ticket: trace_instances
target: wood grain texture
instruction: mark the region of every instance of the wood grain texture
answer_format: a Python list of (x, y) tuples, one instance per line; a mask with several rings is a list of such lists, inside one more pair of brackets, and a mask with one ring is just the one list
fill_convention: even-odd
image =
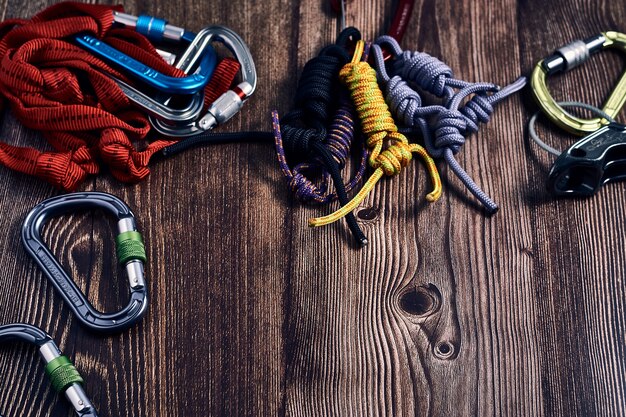
[[(490, 123), (470, 137), (456, 158), (502, 208), (489, 219), (458, 180), (443, 165), (444, 193), (441, 202), (423, 203), (429, 185), (424, 166), (415, 160), (396, 178), (382, 180), (356, 212), (371, 244), (359, 251), (353, 244), (344, 223), (316, 229), (306, 228), (306, 219), (331, 209), (301, 206), (288, 192), (269, 143), (249, 143), (207, 147), (152, 164), (149, 179), (135, 186), (122, 185), (107, 174), (91, 179), (80, 189), (110, 192), (125, 200), (136, 214), (148, 250), (147, 276), (151, 298), (150, 311), (139, 325), (119, 335), (101, 338), (82, 329), (20, 245), (20, 226), (29, 208), (58, 192), (43, 183), (2, 168), (0, 178), (0, 323), (24, 321), (48, 330), (86, 378), (86, 389), (102, 416), (621, 416), (626, 415), (626, 270), (624, 184), (607, 185), (596, 197), (585, 200), (554, 200), (545, 188), (551, 158), (526, 140), (525, 121), (536, 108), (527, 89), (497, 106)], [(491, 2), (418, 0), (402, 46), (440, 57), (461, 79), (508, 84), (557, 47), (604, 30), (626, 31), (624, 2), (495, 0)], [(305, 62), (336, 37), (338, 24), (327, 2), (217, 0), (213, 2), (124, 1), (127, 12), (155, 14), (195, 30), (212, 23), (231, 27), (245, 39), (254, 55), (259, 77), (258, 92), (223, 130), (269, 130), (269, 110), (289, 111), (298, 76)], [(55, 218), (45, 229), (46, 241), (97, 308), (113, 310), (126, 304), (126, 280), (115, 265), (112, 226), (99, 212)], [(52, 393), (34, 349), (21, 345), (1, 345), (0, 350), (0, 415), (5, 416), (69, 416), (66, 402)], [(551, 82), (556, 98), (572, 98), (600, 104), (626, 64), (624, 57), (610, 53), (592, 59), (583, 69)], [(386, 32), (396, 1), (348, 2), (347, 21), (370, 39)], [(6, 142), (44, 146), (39, 134), (25, 129), (5, 110), (0, 135)], [(53, 2), (1, 1), (2, 17), (29, 17)], [(563, 148), (574, 139), (542, 122), (538, 130), (550, 144)]]

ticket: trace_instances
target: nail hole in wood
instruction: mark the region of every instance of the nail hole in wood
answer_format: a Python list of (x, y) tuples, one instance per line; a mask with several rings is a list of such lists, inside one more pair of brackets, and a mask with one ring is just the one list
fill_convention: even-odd
[(400, 300), (400, 306), (407, 313), (421, 317), (430, 315), (439, 310), (441, 303), (441, 294), (437, 288), (437, 287), (432, 284), (428, 284), (427, 286), (420, 286), (403, 294)]
[(358, 218), (362, 220), (373, 220), (377, 218), (378, 216), (378, 212), (375, 208), (371, 207), (366, 208), (362, 209), (357, 213)]

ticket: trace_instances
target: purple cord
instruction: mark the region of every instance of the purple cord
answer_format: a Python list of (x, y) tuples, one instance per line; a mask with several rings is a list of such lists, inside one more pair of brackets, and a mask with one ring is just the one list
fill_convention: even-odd
[[(385, 84), (385, 97), (395, 117), (409, 127), (419, 127), (423, 135), (426, 148), (433, 157), (444, 159), (456, 175), (486, 208), (491, 213), (495, 213), (498, 208), (497, 204), (487, 196), (458, 163), (454, 157), (460, 150), (466, 139), (466, 135), (478, 132), (479, 123), (488, 123), (495, 104), (524, 87), (527, 81), (523, 75), (511, 84), (501, 89), (497, 85), (489, 83), (472, 83), (453, 78), (453, 72), (447, 65), (436, 58), (422, 52), (402, 51), (396, 40), (388, 36), (383, 36), (378, 38), (372, 49), (379, 80)], [(409, 86), (408, 82), (413, 83), (422, 89), (442, 99), (443, 105), (422, 106), (422, 101), (419, 93)], [(389, 48), (395, 57), (392, 78), (387, 74), (381, 48), (383, 45)], [(471, 99), (461, 106), (462, 100), (472, 95)]]
[[(321, 204), (326, 204), (337, 199), (336, 193), (329, 190), (330, 175), (319, 161), (302, 162), (291, 169), (286, 159), (278, 115), (275, 110), (272, 115), (276, 151), (280, 167), (292, 191), (298, 200), (305, 202), (315, 202)], [(324, 141), (341, 169), (346, 165), (350, 153), (350, 149), (354, 136), (354, 119), (351, 112), (352, 108), (350, 103), (346, 98), (342, 98)], [(367, 150), (363, 143), (361, 153), (361, 158), (356, 173), (345, 186), (346, 192), (350, 192), (362, 181), (367, 165)], [(321, 171), (321, 178), (318, 185), (305, 175), (305, 172)]]

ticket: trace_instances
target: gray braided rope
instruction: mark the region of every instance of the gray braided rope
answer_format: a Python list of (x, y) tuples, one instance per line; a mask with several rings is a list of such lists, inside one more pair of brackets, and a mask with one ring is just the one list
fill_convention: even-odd
[[(541, 112), (540, 110), (531, 116), (528, 122), (528, 129), (529, 137), (540, 147), (549, 153), (558, 157), (562, 152), (549, 145), (540, 138), (537, 133), (535, 127), (536, 120)], [(604, 118), (611, 123), (616, 121), (604, 111), (596, 107), (583, 102), (573, 101), (565, 101), (556, 103), (562, 107), (583, 108), (600, 117)]]
[[(487, 196), (453, 157), (459, 152), (468, 135), (478, 131), (480, 123), (487, 123), (490, 119), (494, 105), (524, 87), (527, 81), (525, 77), (521, 77), (509, 85), (503, 88), (491, 83), (475, 83), (454, 79), (452, 70), (445, 63), (423, 52), (402, 51), (397, 41), (389, 36), (383, 36), (378, 38), (372, 48), (376, 68), (380, 81), (384, 86), (385, 98), (394, 116), (406, 126), (419, 128), (423, 136), (426, 149), (434, 158), (443, 158), (455, 174), (491, 214), (498, 210), (497, 204)], [(423, 106), (421, 97), (411, 84), (442, 99), (442, 105)], [(392, 77), (387, 73), (381, 47), (389, 49), (395, 58), (392, 68)], [(468, 96), (472, 96), (465, 104), (461, 104)]]

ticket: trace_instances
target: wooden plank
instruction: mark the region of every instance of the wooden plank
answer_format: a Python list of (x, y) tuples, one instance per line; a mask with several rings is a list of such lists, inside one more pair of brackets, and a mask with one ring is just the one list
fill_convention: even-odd
[[(151, 297), (150, 312), (139, 325), (119, 335), (100, 337), (83, 330), (20, 246), (20, 225), (29, 208), (57, 192), (45, 184), (2, 168), (0, 176), (0, 290), (0, 324), (23, 320), (48, 330), (87, 379), (86, 389), (103, 416), (263, 415), (310, 416), (625, 415), (626, 407), (625, 281), (623, 183), (607, 186), (591, 200), (554, 200), (544, 188), (551, 159), (525, 140), (525, 121), (536, 108), (527, 90), (497, 105), (491, 121), (468, 139), (456, 158), (502, 209), (489, 219), (451, 171), (441, 164), (445, 190), (442, 200), (431, 205), (423, 201), (430, 186), (423, 164), (416, 159), (395, 178), (384, 178), (356, 212), (371, 244), (363, 249), (355, 248), (344, 222), (317, 229), (306, 228), (306, 220), (332, 209), (299, 205), (288, 192), (269, 143), (245, 143), (207, 147), (153, 163), (147, 181), (131, 186), (120, 184), (107, 174), (89, 180), (80, 189), (106, 191), (125, 199), (135, 212), (148, 250), (147, 276)], [(619, 2), (598, 5), (588, 1), (552, 2), (499, 0), (492, 3), (418, 0), (402, 46), (427, 52), (446, 62), (460, 79), (508, 84), (561, 44), (608, 29), (625, 31), (626, 11)], [(269, 110), (289, 111), (302, 66), (337, 36), (337, 21), (326, 2), (269, 1), (158, 2), (125, 2), (126, 10), (165, 16), (172, 22), (197, 30), (209, 24), (224, 24), (241, 34), (253, 52), (259, 76), (259, 89), (224, 131), (269, 130)], [(52, 220), (45, 230), (46, 240), (98, 309), (114, 310), (126, 304), (126, 282), (114, 262), (111, 223), (96, 211)], [(34, 349), (23, 346), (0, 346), (0, 413), (3, 417), (68, 415), (66, 402), (50, 391)], [(550, 85), (557, 97), (601, 103), (625, 60), (607, 53)], [(396, 3), (373, 0), (366, 3), (349, 2), (346, 18), (369, 39), (384, 33)], [(37, 133), (25, 129), (5, 110), (1, 128), (3, 141), (44, 145)], [(52, 3), (44, 1), (26, 3), (10, 0), (0, 3), (4, 17), (28, 17)], [(575, 139), (541, 123), (538, 129), (546, 140), (562, 148)]]

